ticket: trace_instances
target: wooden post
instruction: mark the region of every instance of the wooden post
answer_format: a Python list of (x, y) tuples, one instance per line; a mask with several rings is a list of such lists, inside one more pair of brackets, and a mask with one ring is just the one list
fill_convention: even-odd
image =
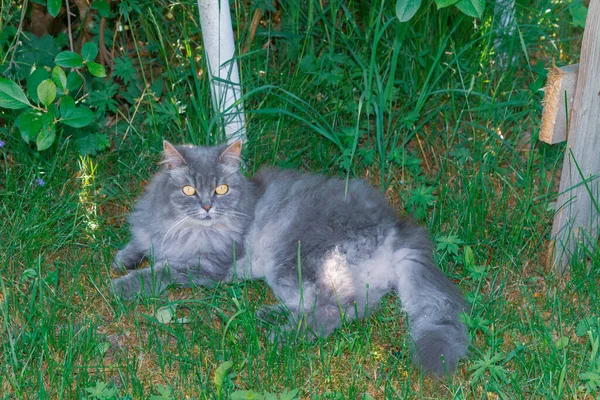
[(547, 83), (544, 89), (544, 106), (539, 134), (539, 140), (543, 141), (549, 144), (554, 144), (562, 142), (567, 139), (567, 122), (572, 119), (572, 111), (577, 82), (579, 68), (579, 64), (574, 64), (561, 67), (552, 66), (548, 73)]
[(572, 256), (580, 243), (592, 247), (597, 246), (599, 221), (600, 185), (600, 0), (591, 0), (583, 39), (577, 84), (569, 126), (567, 144), (554, 223), (552, 230), (553, 241), (551, 259), (555, 268), (561, 272), (566, 271)]

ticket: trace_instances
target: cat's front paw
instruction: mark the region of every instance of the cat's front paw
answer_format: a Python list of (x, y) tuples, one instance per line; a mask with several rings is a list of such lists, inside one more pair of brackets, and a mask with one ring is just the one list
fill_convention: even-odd
[(116, 255), (113, 261), (112, 266), (113, 270), (118, 273), (121, 274), (126, 272), (127, 268), (125, 264), (125, 260), (123, 258), (123, 252), (121, 249)]
[(136, 279), (132, 279), (134, 274), (131, 274), (118, 278), (112, 280), (110, 289), (113, 294), (118, 297), (124, 300), (130, 300), (141, 293), (142, 288), (140, 282)]
[(258, 309), (255, 314), (259, 320), (271, 325), (275, 325), (280, 324), (288, 320), (288, 312), (285, 307), (279, 304), (264, 306)]

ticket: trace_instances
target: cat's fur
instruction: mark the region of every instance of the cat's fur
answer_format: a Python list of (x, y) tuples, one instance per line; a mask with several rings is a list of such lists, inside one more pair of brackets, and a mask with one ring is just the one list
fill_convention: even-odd
[[(406, 220), (400, 219), (381, 194), (360, 180), (345, 181), (293, 171), (262, 169), (251, 181), (243, 177), (238, 166), (241, 143), (218, 147), (173, 146), (165, 142), (165, 167), (155, 176), (130, 217), (133, 240), (115, 256), (115, 268), (134, 269), (144, 257), (154, 257), (154, 267), (133, 271), (113, 281), (114, 290), (126, 298), (142, 293), (160, 292), (171, 284), (190, 285), (206, 285), (218, 281), (231, 281), (236, 275), (249, 279), (264, 279), (289, 312), (289, 321), (282, 326), (288, 329), (300, 327), (307, 336), (326, 336), (346, 321), (363, 317), (378, 307), (381, 298), (390, 291), (397, 294), (407, 315), (415, 348), (414, 360), (426, 370), (438, 374), (454, 370), (459, 359), (465, 356), (469, 342), (465, 327), (458, 318), (464, 307), (463, 299), (455, 287), (433, 263), (431, 243), (425, 230)], [(198, 192), (193, 196), (186, 196), (181, 190), (184, 185), (192, 185)], [(224, 195), (215, 195), (215, 187), (226, 183), (230, 190)]]

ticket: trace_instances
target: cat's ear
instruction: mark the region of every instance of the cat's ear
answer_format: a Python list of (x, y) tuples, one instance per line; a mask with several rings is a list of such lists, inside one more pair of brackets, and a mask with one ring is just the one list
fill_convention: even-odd
[(163, 142), (164, 156), (165, 158), (162, 163), (166, 165), (168, 169), (172, 169), (180, 167), (184, 165), (185, 161), (181, 154), (177, 150), (173, 145), (168, 142), (169, 141), (164, 140)]
[(220, 161), (229, 161), (238, 164), (240, 159), (241, 152), (242, 146), (242, 140), (237, 140), (230, 145), (221, 153), (220, 157)]

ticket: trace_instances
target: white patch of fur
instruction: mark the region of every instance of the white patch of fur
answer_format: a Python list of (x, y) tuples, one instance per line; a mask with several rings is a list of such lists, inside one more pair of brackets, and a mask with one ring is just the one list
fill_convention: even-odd
[(322, 266), (321, 284), (327, 287), (331, 287), (336, 294), (340, 294), (346, 297), (353, 297), (355, 288), (352, 274), (350, 270), (345, 256), (341, 254), (338, 248), (336, 247), (325, 255)]

